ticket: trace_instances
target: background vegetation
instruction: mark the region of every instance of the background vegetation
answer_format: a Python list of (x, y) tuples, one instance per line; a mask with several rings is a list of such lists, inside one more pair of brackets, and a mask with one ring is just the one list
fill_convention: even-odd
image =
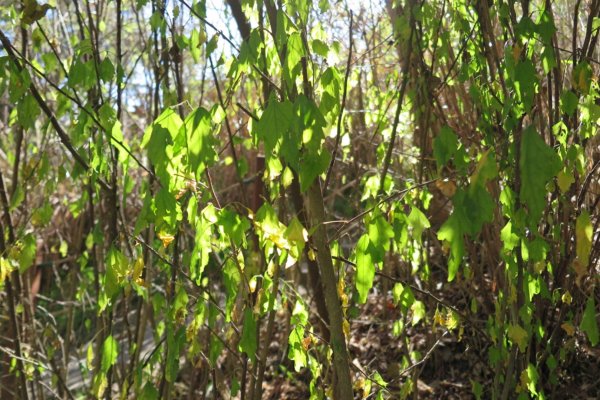
[(546, 1), (463, 0), (362, 2), (287, 0), (170, 0), (5, 1), (0, 2), (0, 282), (2, 286), (0, 398), (42, 399), (47, 398), (336, 398), (582, 398), (598, 394), (600, 270), (600, 89), (598, 75), (600, 0)]

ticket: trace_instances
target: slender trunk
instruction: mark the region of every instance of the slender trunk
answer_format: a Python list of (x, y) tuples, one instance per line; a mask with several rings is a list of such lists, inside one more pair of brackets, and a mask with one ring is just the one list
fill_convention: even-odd
[(337, 289), (337, 280), (331, 256), (331, 250), (325, 226), (325, 214), (324, 203), (319, 179), (308, 189), (307, 198), (308, 214), (310, 225), (314, 232), (310, 240), (311, 245), (317, 250), (317, 259), (320, 269), (323, 285), (325, 302), (329, 318), (330, 344), (333, 351), (334, 398), (344, 400), (353, 398), (353, 392), (348, 353), (345, 336), (343, 330), (344, 316)]

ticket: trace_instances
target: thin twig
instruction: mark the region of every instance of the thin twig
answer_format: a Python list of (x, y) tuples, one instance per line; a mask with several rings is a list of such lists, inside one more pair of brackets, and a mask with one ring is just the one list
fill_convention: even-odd
[[(409, 77), (409, 70), (412, 47), (414, 28), (411, 27), (411, 32), (407, 46), (407, 52), (405, 56), (406, 57), (403, 70), (404, 75), (400, 90), (398, 97), (398, 102), (392, 129), (391, 137), (383, 163), (383, 164), (378, 193), (382, 193), (384, 192), (386, 176), (391, 162), (392, 154), (397, 133), (397, 129), (399, 122), (400, 115)], [(412, 26), (413, 17), (411, 12), (411, 26)]]
[(331, 160), (326, 175), (322, 190), (325, 197), (327, 190), (331, 175), (334, 165), (341, 137), (343, 115), (346, 103), (348, 81), (351, 70), (351, 63), (353, 51), (353, 14), (350, 10), (349, 39), (349, 50), (345, 74), (343, 90), (342, 100), (338, 116), (336, 137)]

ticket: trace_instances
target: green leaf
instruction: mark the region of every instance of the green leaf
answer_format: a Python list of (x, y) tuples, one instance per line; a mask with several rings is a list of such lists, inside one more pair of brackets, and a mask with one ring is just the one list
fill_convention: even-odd
[(420, 301), (416, 301), (412, 304), (411, 308), (412, 314), (412, 324), (413, 326), (417, 324), (425, 317), (426, 313), (425, 304)]
[(305, 192), (313, 183), (318, 176), (326, 172), (330, 162), (331, 156), (327, 150), (323, 148), (320, 152), (315, 154), (313, 153), (305, 154), (300, 163), (299, 178), (302, 193)]
[(156, 218), (156, 222), (159, 224), (162, 222), (166, 223), (170, 228), (174, 228), (178, 219), (180, 214), (176, 198), (167, 188), (161, 187), (157, 193), (154, 202), (154, 214)]
[(200, 107), (190, 114), (189, 114), (181, 128), (185, 131), (189, 162), (192, 171), (199, 177), (206, 167), (211, 165), (215, 162), (217, 155), (213, 147), (218, 143), (213, 134), (211, 115), (208, 111)]
[(118, 349), (118, 343), (111, 334), (105, 340), (103, 344), (102, 352), (101, 365), (101, 371), (106, 374), (109, 370), (115, 363), (117, 359), (119, 350)]
[(512, 227), (512, 223), (509, 221), (501, 231), (501, 239), (503, 243), (503, 251), (508, 254), (519, 244), (519, 236), (513, 233)]
[(285, 234), (286, 227), (280, 222), (274, 209), (270, 204), (265, 202), (257, 212), (255, 218), (255, 224), (258, 229), (259, 238), (262, 246), (269, 245), (274, 245), (281, 249), (289, 249), (289, 244)]
[(329, 46), (328, 48), (327, 44), (320, 40), (316, 39), (313, 39), (311, 43), (313, 52), (321, 56), (322, 57), (327, 57), (329, 50)]
[(458, 209), (460, 215), (467, 217), (462, 220), (465, 224), (464, 231), (474, 237), (481, 231), (484, 223), (488, 223), (492, 221), (493, 217), (494, 201), (484, 185), (480, 184), (470, 184), (463, 198), (462, 191), (458, 190), (452, 200), (456, 210)]
[(113, 79), (115, 72), (115, 68), (111, 61), (107, 56), (100, 64), (99, 67), (99, 75), (101, 79), (105, 82), (109, 82)]
[(109, 102), (105, 102), (100, 108), (98, 112), (99, 119), (102, 126), (107, 132), (112, 132), (112, 129), (116, 121), (116, 112), (111, 106)]
[(370, 249), (371, 244), (368, 235), (364, 234), (358, 241), (356, 247), (356, 271), (355, 284), (359, 297), (359, 303), (364, 304), (366, 301), (369, 291), (373, 285), (373, 281), (375, 273), (375, 268)]
[(585, 309), (580, 326), (580, 329), (587, 334), (587, 336), (592, 346), (596, 346), (599, 341), (599, 335), (598, 322), (596, 316), (596, 309), (594, 297), (592, 294), (587, 300)]
[(573, 115), (577, 108), (579, 99), (576, 94), (574, 94), (572, 90), (568, 90), (563, 92), (560, 98), (560, 103), (561, 111), (569, 116)]
[(420, 211), (417, 207), (412, 207), (411, 211), (408, 217), (408, 221), (409, 225), (413, 228), (413, 237), (417, 239), (420, 243), (423, 231), (431, 226), (429, 221), (424, 213)]
[(444, 126), (441, 130), (440, 134), (435, 138), (433, 146), (433, 150), (435, 159), (439, 169), (446, 165), (446, 164), (456, 153), (459, 144), (458, 139), (456, 135), (450, 127)]
[(304, 54), (304, 50), (301, 37), (299, 33), (295, 32), (288, 36), (287, 45), (287, 50), (284, 75), (290, 88), (293, 86), (295, 79), (294, 70), (300, 61)]
[(459, 218), (454, 212), (440, 228), (437, 236), (440, 241), (445, 241), (449, 244), (450, 250), (450, 256), (448, 262), (448, 282), (451, 282), (455, 277), (462, 260), (464, 253), (464, 241), (462, 225)]
[(241, 217), (235, 212), (225, 208), (219, 214), (217, 224), (222, 227), (224, 234), (233, 241), (236, 246), (240, 246), (245, 243), (245, 233), (250, 227), (250, 222), (245, 217)]
[(374, 218), (370, 221), (367, 227), (370, 244), (376, 248), (381, 250), (381, 257), (377, 257), (372, 261), (379, 262), (383, 261), (383, 252), (390, 249), (390, 240), (394, 238), (394, 233), (393, 229), (384, 216), (378, 210), (374, 214)]
[(153, 123), (146, 131), (142, 140), (141, 146), (148, 149), (148, 156), (151, 162), (156, 166), (164, 165), (169, 159), (170, 152), (168, 146), (173, 145), (173, 140), (179, 131), (183, 123), (175, 111), (171, 109), (166, 109)]
[(155, 387), (151, 382), (147, 382), (144, 386), (139, 398), (141, 400), (157, 400), (161, 397), (158, 391)]
[(521, 376), (521, 382), (523, 386), (526, 386), (529, 392), (536, 398), (538, 393), (536, 389), (536, 385), (538, 381), (539, 377), (537, 370), (533, 364), (529, 363), (526, 369), (522, 371)]
[(304, 348), (303, 342), (305, 331), (305, 326), (308, 320), (308, 312), (302, 302), (298, 300), (295, 304), (291, 319), (290, 320), (290, 324), (293, 328), (289, 334), (288, 343), (288, 357), (294, 361), (294, 369), (298, 372), (302, 368), (307, 366), (308, 359), (307, 352)]
[(239, 287), (241, 282), (241, 276), (238, 268), (234, 261), (230, 259), (224, 264), (223, 273), (223, 283), (225, 287), (226, 295), (226, 306), (225, 310), (226, 312), (225, 316), (226, 322), (230, 322), (232, 317), (232, 313), (236, 300), (238, 292)]
[(322, 113), (324, 115), (336, 116), (334, 111), (339, 111), (341, 95), (341, 86), (342, 78), (338, 70), (334, 67), (329, 67), (324, 72), (320, 81), (323, 92), (319, 106)]
[(68, 84), (71, 88), (75, 88), (77, 85), (81, 85), (85, 90), (93, 86), (95, 77), (96, 76), (94, 72), (93, 65), (90, 61), (86, 62), (82, 62), (76, 59), (71, 66), (69, 71)]
[(26, 234), (20, 242), (20, 253), (18, 258), (19, 264), (19, 272), (23, 273), (29, 269), (33, 264), (35, 260), (37, 251), (37, 245), (35, 237), (31, 234)]
[(291, 246), (290, 255), (297, 261), (301, 256), (305, 246), (305, 244), (308, 240), (308, 232), (303, 226), (300, 222), (297, 217), (293, 217), (285, 231), (284, 234)]
[(545, 187), (549, 180), (557, 174), (562, 168), (560, 158), (552, 148), (546, 144), (536, 131), (534, 127), (530, 126), (523, 133), (521, 141), (520, 174), (521, 183), (520, 190), (521, 201), (527, 206), (532, 220), (537, 221), (540, 217), (546, 205), (546, 198), (547, 192)]
[(471, 186), (473, 187), (477, 185), (484, 185), (490, 180), (494, 178), (498, 175), (498, 171), (494, 153), (490, 150), (486, 150), (481, 156), (477, 164), (476, 169), (471, 178)]
[(556, 67), (556, 58), (553, 47), (551, 46), (546, 46), (543, 50), (541, 56), (542, 66), (545, 74), (547, 74), (553, 69)]
[(206, 57), (209, 57), (216, 49), (218, 45), (218, 41), (219, 35), (218, 33), (214, 35), (213, 35), (210, 40), (206, 43)]
[(593, 72), (591, 65), (586, 61), (582, 61), (576, 65), (573, 69), (572, 74), (572, 82), (573, 88), (580, 91), (584, 94), (588, 94), (590, 90), (592, 80)]
[(185, 289), (180, 287), (177, 291), (176, 295), (170, 308), (170, 319), (181, 324), (185, 324), (185, 318), (187, 315), (187, 306), (189, 301), (189, 297)]
[(324, 134), (323, 129), (326, 125), (326, 121), (320, 110), (313, 101), (304, 95), (299, 95), (294, 103), (294, 113), (295, 117), (293, 121), (293, 129), (299, 132), (301, 137), (302, 143), (309, 152), (315, 153), (321, 151)]
[(176, 330), (172, 326), (171, 329), (167, 329), (167, 347), (168, 349), (165, 370), (165, 377), (168, 382), (172, 383), (176, 381), (179, 370), (179, 362), (181, 351), (184, 347), (186, 338), (185, 333), (185, 328), (180, 328)]
[(245, 353), (252, 360), (254, 360), (255, 355), (257, 347), (256, 336), (256, 322), (255, 318), (251, 309), (247, 308), (244, 311), (244, 317), (242, 335), (239, 345), (239, 350)]
[(550, 43), (553, 35), (557, 31), (551, 15), (546, 9), (544, 12), (540, 14), (539, 20), (537, 26), (537, 31), (541, 37), (544, 43)]
[(12, 195), (10, 199), (10, 204), (9, 211), (11, 212), (21, 205), (22, 203), (25, 199), (25, 191), (23, 187), (23, 185), (19, 185), (15, 188), (15, 192)]
[(405, 286), (400, 283), (396, 283), (393, 288), (392, 292), (395, 304), (399, 304), (403, 312), (406, 312), (412, 307), (416, 300), (414, 294), (409, 286)]
[(532, 106), (537, 84), (537, 77), (534, 65), (530, 60), (525, 60), (518, 63), (515, 68), (515, 86), (519, 99), (524, 107), (524, 112), (529, 112)]
[(26, 129), (30, 129), (35, 127), (35, 123), (41, 111), (37, 102), (33, 96), (28, 94), (21, 100), (20, 100), (17, 106), (18, 120), (19, 124)]
[(271, 97), (265, 110), (259, 120), (254, 126), (254, 130), (258, 138), (264, 141), (266, 155), (270, 154), (281, 137), (291, 126), (293, 117), (293, 106), (291, 102), (287, 101), (279, 102), (273, 97)]
[(113, 247), (111, 247), (107, 257), (105, 283), (105, 291), (108, 297), (111, 298), (116, 295), (119, 291), (124, 278), (128, 275), (128, 260), (120, 251)]

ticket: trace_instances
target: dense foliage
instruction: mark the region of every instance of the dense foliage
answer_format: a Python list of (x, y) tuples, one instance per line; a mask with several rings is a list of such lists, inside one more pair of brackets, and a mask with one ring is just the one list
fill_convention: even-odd
[[(599, 71), (600, 0), (517, 1), (415, 0), (377, 2), (284, 0), (229, 0), (224, 3), (201, 0), (23, 0), (0, 2), (0, 249), (1, 321), (0, 398), (325, 398), (406, 398), (411, 396), (495, 398), (557, 398), (586, 377), (585, 366), (599, 366), (600, 262), (600, 92)], [(459, 377), (449, 372), (458, 363), (467, 364)], [(579, 385), (573, 396), (585, 395), (585, 385)], [(439, 382), (451, 382), (449, 392)]]

